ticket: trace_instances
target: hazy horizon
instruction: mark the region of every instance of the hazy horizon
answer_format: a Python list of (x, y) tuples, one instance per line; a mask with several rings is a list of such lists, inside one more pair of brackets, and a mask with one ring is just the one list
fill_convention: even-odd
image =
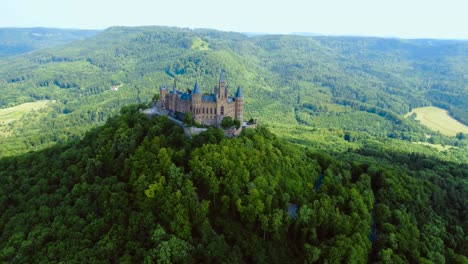
[(468, 41), (468, 37), (466, 38), (445, 38), (423, 37), (410, 37), (388, 36), (380, 35), (382, 36), (368, 35), (356, 35), (348, 34), (350, 35), (340, 34), (324, 34), (312, 32), (295, 32), (281, 33), (259, 32), (246, 32), (209, 28), (204, 27), (202, 28), (193, 28), (176, 26), (166, 25), (153, 25), (131, 26), (116, 25), (114, 26), (110, 26), (106, 28), (74, 28), (62, 27), (64, 28), (56, 27), (35, 26), (15, 27), (0, 27), (0, 29), (51, 29), (64, 30), (103, 31), (113, 27), (154, 27), (162, 27), (197, 30), (200, 29), (215, 30), (225, 32), (232, 32), (244, 34), (248, 36), (275, 35), (292, 35), (299, 36), (322, 37), (349, 37), (372, 38), (394, 39), (409, 40), (420, 40), (461, 41)]
[(0, 27), (8, 27), (31, 28), (35, 27), (102, 30), (114, 26), (169, 26), (185, 28), (205, 28), (246, 33), (277, 34), (298, 34), (303, 33), (330, 36), (356, 36), (413, 39), (453, 39), (468, 40), (468, 18), (465, 14), (468, 4), (461, 0), (429, 1), (415, 0), (410, 2), (403, 0), (386, 1), (358, 0), (352, 2), (337, 0), (313, 3), (303, 0), (292, 0), (285, 3), (272, 3), (264, 0), (258, 1), (240, 0), (236, 2), (221, 2), (213, 0), (185, 1), (172, 2), (164, 1), (135, 0), (130, 2), (118, 2), (107, 0), (97, 1), (87, 0), (75, 1), (45, 0), (40, 2), (31, 0), (9, 1), (3, 4), (6, 11), (0, 18)]

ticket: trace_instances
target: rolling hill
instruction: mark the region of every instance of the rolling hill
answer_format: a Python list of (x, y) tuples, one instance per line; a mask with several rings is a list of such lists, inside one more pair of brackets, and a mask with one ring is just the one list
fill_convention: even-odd
[[(366, 140), (376, 140), (386, 144), (388, 139), (404, 148), (414, 148), (402, 141), (425, 141), (427, 133), (438, 143), (466, 147), (466, 142), (429, 130), (413, 120), (407, 120), (402, 116), (413, 108), (431, 105), (447, 108), (451, 116), (463, 123), (468, 124), (467, 95), (468, 43), (463, 41), (409, 40), (375, 38), (272, 35), (247, 36), (239, 33), (200, 29), (195, 30), (163, 27), (113, 27), (88, 38), (57, 47), (0, 60), (0, 107), (7, 107), (38, 100), (57, 100), (52, 108), (27, 119), (19, 120), (21, 128), (0, 141), (4, 147), (2, 155), (17, 153), (40, 148), (54, 142), (64, 142), (70, 138), (81, 137), (88, 128), (104, 123), (107, 118), (116, 114), (122, 106), (132, 103), (149, 103), (159, 86), (177, 80), (181, 87), (191, 87), (197, 78), (206, 93), (216, 81), (222, 69), (226, 71), (228, 83), (243, 85), (244, 89), (246, 118), (254, 117), (288, 140), (321, 149), (333, 148), (342, 151), (363, 146)], [(446, 157), (464, 157), (463, 153), (450, 153)], [(120, 85), (119, 91), (109, 91), (111, 85)], [(424, 148), (416, 152), (427, 152)]]
[(245, 131), (237, 138), (227, 139), (221, 130), (212, 128), (193, 138), (186, 137), (182, 130), (166, 117), (148, 117), (139, 111), (140, 105), (122, 108), (121, 115), (109, 118), (105, 125), (92, 129), (83, 138), (35, 152), (0, 159), (0, 263), (88, 262), (95, 263), (311, 263), (467, 263), (466, 215), (468, 166), (401, 151), (383, 151), (374, 145), (333, 156), (282, 140), (264, 127)]
[[(466, 263), (468, 254), (466, 210), (467, 206), (468, 149), (466, 137), (451, 137), (432, 130), (405, 114), (420, 107), (436, 106), (447, 110), (451, 117), (467, 125), (468, 41), (412, 40), (372, 38), (277, 35), (253, 35), (202, 29), (195, 30), (163, 27), (114, 27), (68, 43), (0, 59), (0, 113), (3, 117), (0, 130), (0, 262), (14, 263), (47, 262), (150, 263), (198, 263), (202, 262), (265, 263)], [(191, 139), (165, 117), (148, 117), (139, 111), (150, 104), (160, 85), (172, 83), (176, 79), (179, 87), (191, 87), (197, 79), (204, 93), (218, 80), (221, 69), (226, 72), (228, 84), (242, 84), (245, 101), (245, 118), (259, 119), (259, 129), (244, 131), (239, 138), (227, 139), (220, 129), (211, 128)], [(54, 44), (49, 38), (45, 45)]]
[(61, 29), (47, 28), (0, 28), (0, 58), (20, 54), (43, 48), (53, 47), (89, 37), (98, 33), (98, 30)]

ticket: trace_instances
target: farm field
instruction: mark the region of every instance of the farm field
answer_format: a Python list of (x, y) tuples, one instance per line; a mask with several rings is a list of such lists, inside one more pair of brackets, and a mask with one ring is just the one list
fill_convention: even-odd
[(449, 136), (454, 136), (460, 132), (467, 134), (468, 132), (468, 126), (461, 123), (450, 116), (446, 110), (440, 108), (429, 106), (431, 107), (426, 107), (416, 108), (406, 115), (407, 117), (414, 113), (416, 114), (416, 120), (420, 121), (424, 125), (435, 131), (438, 131), (443, 134)]

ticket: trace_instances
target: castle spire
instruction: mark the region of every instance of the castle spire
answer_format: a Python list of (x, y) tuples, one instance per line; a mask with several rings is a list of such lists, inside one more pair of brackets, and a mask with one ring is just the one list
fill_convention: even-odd
[(172, 92), (175, 94), (177, 93), (177, 86), (176, 81), (174, 78), (174, 83)]
[(198, 81), (197, 79), (194, 85), (194, 88), (192, 93), (195, 94), (200, 94), (199, 85), (198, 86)]
[(239, 85), (235, 94), (235, 97), (243, 97), (242, 89), (240, 85)]
[(226, 81), (224, 70), (221, 72), (221, 73), (219, 81), (219, 83), (225, 83)]

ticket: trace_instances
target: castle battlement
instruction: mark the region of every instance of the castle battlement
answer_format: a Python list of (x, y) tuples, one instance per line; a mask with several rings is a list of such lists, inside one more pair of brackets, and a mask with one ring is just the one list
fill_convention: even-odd
[(191, 113), (194, 120), (195, 121), (202, 124), (219, 127), (223, 118), (228, 116), (234, 119), (238, 119), (242, 125), (243, 117), (243, 98), (242, 89), (239, 85), (234, 96), (228, 96), (228, 89), (226, 79), (224, 73), (221, 73), (219, 81), (210, 94), (203, 94), (197, 82), (196, 81), (192, 90), (187, 89), (186, 91), (179, 90), (175, 82), (171, 90), (166, 86), (162, 86), (160, 89), (160, 93), (161, 107), (169, 112), (169, 115), (174, 116), (181, 114)]

